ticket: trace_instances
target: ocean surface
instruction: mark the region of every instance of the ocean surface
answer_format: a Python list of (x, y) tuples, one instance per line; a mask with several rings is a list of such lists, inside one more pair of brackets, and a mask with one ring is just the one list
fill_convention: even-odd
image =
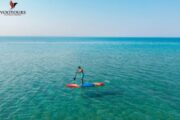
[[(180, 38), (92, 38), (40, 37), (0, 37), (0, 120), (180, 120)], [(85, 82), (104, 82), (106, 86), (100, 87), (71, 89), (66, 87), (65, 85), (72, 82), (76, 69), (79, 65), (83, 67), (85, 72)], [(81, 80), (77, 79), (77, 83), (79, 84)]]

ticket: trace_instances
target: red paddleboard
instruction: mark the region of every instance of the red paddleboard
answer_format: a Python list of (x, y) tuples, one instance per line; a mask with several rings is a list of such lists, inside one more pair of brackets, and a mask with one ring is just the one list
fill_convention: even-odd
[(66, 86), (70, 88), (79, 88), (79, 85), (75, 84), (67, 84)]
[(104, 86), (104, 83), (102, 82), (97, 82), (93, 83), (95, 86)]

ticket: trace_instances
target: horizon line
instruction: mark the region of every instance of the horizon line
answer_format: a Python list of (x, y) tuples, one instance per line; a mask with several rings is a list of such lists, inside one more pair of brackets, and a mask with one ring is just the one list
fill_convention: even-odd
[(27, 36), (23, 36), (25, 35), (19, 36), (13, 36), (15, 35), (9, 36), (1, 36), (0, 34), (0, 37), (43, 37), (41, 38), (48, 37), (53, 37), (51, 38), (55, 37), (54, 38), (58, 37), (59, 38), (180, 38), (180, 36), (58, 36), (44, 35), (40, 36), (40, 35), (35, 36), (37, 35)]

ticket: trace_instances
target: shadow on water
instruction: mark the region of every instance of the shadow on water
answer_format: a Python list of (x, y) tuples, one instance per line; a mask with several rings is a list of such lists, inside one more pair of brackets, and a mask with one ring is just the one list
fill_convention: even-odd
[(122, 96), (123, 95), (123, 91), (121, 90), (88, 90), (90, 91), (85, 91), (84, 93), (84, 90), (81, 94), (82, 97), (85, 98), (100, 98), (109, 96), (113, 97), (111, 96)]

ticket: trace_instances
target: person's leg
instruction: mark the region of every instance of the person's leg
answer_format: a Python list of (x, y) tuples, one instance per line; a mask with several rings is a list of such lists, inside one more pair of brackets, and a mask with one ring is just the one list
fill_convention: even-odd
[(82, 72), (81, 77), (81, 83), (84, 84), (84, 74)]
[(84, 79), (82, 77), (81, 82), (83, 85), (84, 83)]

